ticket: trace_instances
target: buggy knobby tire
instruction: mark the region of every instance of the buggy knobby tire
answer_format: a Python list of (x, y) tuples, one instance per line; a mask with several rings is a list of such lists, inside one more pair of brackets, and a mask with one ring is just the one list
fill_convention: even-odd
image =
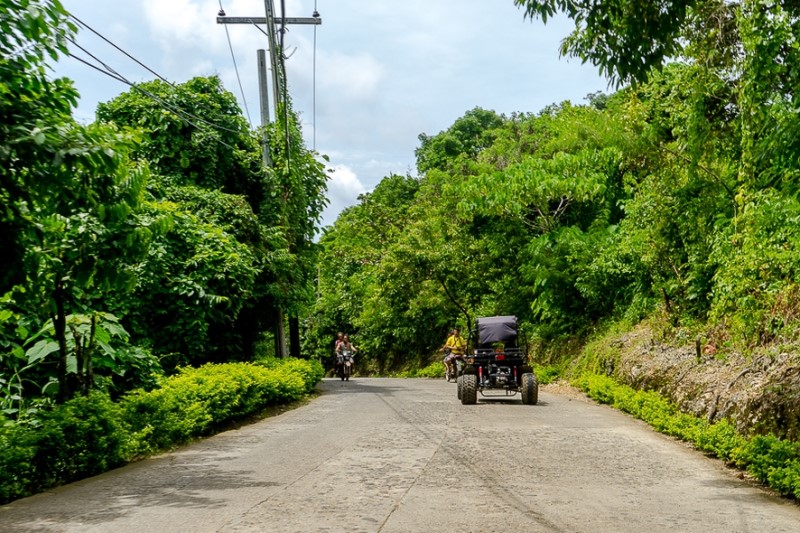
[(521, 387), (521, 395), (523, 404), (530, 405), (535, 405), (538, 401), (538, 382), (534, 373), (524, 373), (521, 377), (522, 386)]
[(462, 397), (463, 378), (463, 374), (462, 376), (460, 376), (456, 379), (457, 387), (457, 396), (460, 401)]
[(461, 401), (463, 405), (473, 405), (477, 403), (477, 376), (473, 374), (464, 375), (462, 380), (461, 395)]

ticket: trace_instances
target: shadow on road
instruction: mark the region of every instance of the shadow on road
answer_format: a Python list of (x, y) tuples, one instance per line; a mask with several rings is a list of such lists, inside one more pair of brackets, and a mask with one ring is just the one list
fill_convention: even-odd
[[(96, 487), (107, 487), (102, 493), (79, 496), (84, 500), (84, 513), (68, 514), (58, 505), (34, 506), (39, 511), (34, 515), (12, 513), (12, 517), (0, 512), (1, 531), (28, 531), (35, 527), (73, 522), (89, 525), (104, 524), (129, 515), (131, 510), (150, 507), (205, 510), (226, 507), (226, 500), (217, 496), (209, 496), (209, 491), (234, 491), (243, 488), (252, 488), (276, 486), (281, 483), (253, 480), (253, 470), (224, 470), (214, 465), (203, 462), (205, 457), (213, 457), (216, 462), (220, 460), (218, 450), (211, 449), (194, 453), (184, 451), (179, 458), (171, 455), (135, 463), (74, 484), (79, 486), (90, 482)], [(46, 501), (61, 490), (56, 489), (30, 498)], [(150, 480), (132, 484), (131, 477), (139, 478), (149, 476)], [(103, 505), (96, 505), (93, 501), (96, 497)], [(15, 501), (6, 507), (14, 509)], [(126, 485), (131, 487), (130, 492), (126, 491)], [(155, 469), (159, 475), (152, 475)]]

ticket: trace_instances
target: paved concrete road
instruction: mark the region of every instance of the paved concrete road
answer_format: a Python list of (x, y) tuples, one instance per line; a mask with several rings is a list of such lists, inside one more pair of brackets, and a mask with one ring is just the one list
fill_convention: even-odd
[(800, 531), (800, 505), (774, 497), (738, 478), (719, 464), (607, 407), (543, 392), (537, 406), (524, 406), (518, 401), (463, 406), (456, 400), (455, 385), (439, 380), (358, 379), (345, 383), (327, 379), (321, 386), (323, 394), (308, 405), (273, 418), (199, 442), (184, 449), (0, 507), (0, 531), (128, 532), (450, 532), (795, 532)]

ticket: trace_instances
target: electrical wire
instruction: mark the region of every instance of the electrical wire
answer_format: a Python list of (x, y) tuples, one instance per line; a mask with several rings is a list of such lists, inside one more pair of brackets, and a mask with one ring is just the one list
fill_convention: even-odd
[[(316, 121), (316, 61), (317, 39), (317, 25), (314, 23), (313, 34), (312, 72), (312, 129), (313, 127), (312, 136), (312, 150), (316, 151), (316, 132), (317, 128)], [(318, 17), (317, 0), (314, 1), (314, 15)]]
[[(250, 116), (249, 110), (245, 96), (234, 52), (229, 32), (227, 25), (224, 24), (225, 28), (226, 35), (229, 46), (237, 79), (246, 113), (248, 120), (252, 128), (252, 120)], [(224, 11), (222, 0), (219, 0), (220, 11)]]
[[(96, 56), (76, 42), (73, 37), (68, 39), (78, 48), (98, 63), (103, 66), (104, 70), (92, 65), (72, 54), (70, 56), (112, 78), (136, 89), (161, 102), (163, 101), (148, 91), (143, 89), (123, 76)], [(190, 117), (213, 128), (235, 134), (240, 134), (241, 131), (232, 129), (225, 126), (213, 123), (178, 107), (164, 103), (167, 107), (175, 113), (182, 116)], [(164, 81), (177, 90), (181, 88), (166, 80)]]
[[(72, 57), (120, 82), (132, 87), (155, 100), (163, 102), (167, 106), (171, 105), (162, 101), (155, 95), (143, 89), (120, 74), (82, 46), (80, 46), (74, 38), (68, 38), (72, 43), (93, 59), (104, 67), (105, 71), (90, 64), (86, 61), (82, 60), (71, 54)], [(70, 15), (74, 20), (89, 30), (129, 58), (172, 87), (179, 90), (182, 88), (162, 76), (101, 34), (73, 15)], [(182, 118), (189, 117), (195, 120), (203, 123), (213, 128), (235, 134), (240, 134), (241, 131), (232, 129), (222, 125), (212, 123), (198, 116), (174, 106), (169, 106), (171, 110)], [(195, 124), (187, 120), (187, 122), (197, 127)]]
[(97, 66), (82, 58), (77, 56), (69, 51), (68, 56), (101, 73), (115, 80), (128, 85), (128, 81), (121, 77), (104, 70)]
[(286, 26), (286, 17), (285, 0), (281, 0), (281, 25), (280, 52), (281, 74), (283, 78), (283, 88), (282, 86), (285, 134), (286, 154), (286, 167), (289, 168), (290, 156), (290, 148), (291, 148), (289, 135), (288, 104), (288, 81), (285, 63), (286, 58), (285, 53), (284, 38), (287, 31)]
[(111, 41), (87, 24), (71, 13), (69, 16), (75, 20), (80, 25), (87, 29), (135, 62), (152, 74), (166, 83), (174, 87), (176, 85), (165, 78), (143, 63), (134, 57), (126, 51)]
[[(186, 123), (198, 129), (202, 129), (189, 118), (191, 118), (207, 125), (213, 128), (224, 129), (233, 133), (241, 133), (211, 123), (203, 119), (170, 104), (151, 92), (144, 89), (129, 80), (120, 74), (100, 60), (90, 52), (79, 45), (73, 40), (73, 44), (103, 66), (103, 69), (97, 66), (82, 58), (81, 58), (70, 52), (69, 56), (78, 61), (106, 75), (115, 80), (125, 84), (138, 91), (156, 102), (161, 107), (172, 112), (180, 119)], [(237, 149), (218, 138), (215, 141), (232, 150)]]

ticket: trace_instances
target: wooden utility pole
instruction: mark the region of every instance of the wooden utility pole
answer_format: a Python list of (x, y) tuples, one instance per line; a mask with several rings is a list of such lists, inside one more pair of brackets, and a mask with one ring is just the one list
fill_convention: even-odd
[(262, 143), (264, 167), (267, 168), (271, 167), (271, 160), (269, 150), (268, 138), (266, 125), (270, 123), (269, 98), (267, 88), (267, 81), (268, 69), (266, 63), (266, 51), (260, 48), (257, 52), (257, 57), (259, 81), (260, 106), (261, 112), (261, 121), (263, 128), (263, 134)]
[[(282, 91), (280, 71), (281, 65), (278, 54), (284, 53), (279, 48), (276, 36), (276, 24), (297, 25), (321, 25), (321, 19), (315, 10), (314, 16), (308, 18), (284, 17), (276, 22), (272, 0), (265, 0), (265, 17), (228, 17), (221, 9), (217, 18), (217, 24), (239, 24), (266, 25), (269, 45), (268, 49), (270, 58), (273, 108), (277, 117), (278, 107), (281, 102)], [(257, 50), (261, 116), (263, 131), (263, 160), (265, 168), (272, 167), (267, 134), (267, 125), (271, 122), (270, 117), (266, 57), (265, 50)], [(284, 312), (279, 308), (275, 328), (275, 343), (276, 355), (283, 358), (287, 356), (287, 349), (284, 325)], [(299, 328), (297, 328), (297, 318), (291, 317), (291, 354), (295, 357), (299, 356)]]

